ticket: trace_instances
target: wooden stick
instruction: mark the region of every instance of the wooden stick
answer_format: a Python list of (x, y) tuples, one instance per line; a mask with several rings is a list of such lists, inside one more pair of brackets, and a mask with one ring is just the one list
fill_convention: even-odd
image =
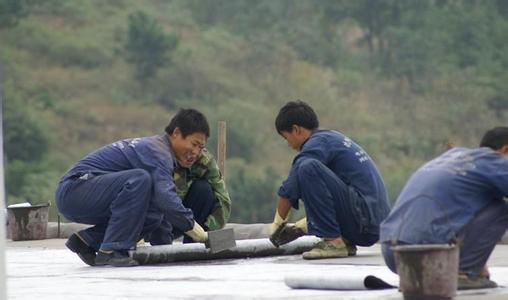
[(217, 157), (217, 161), (219, 168), (220, 171), (225, 181), (225, 170), (226, 148), (226, 121), (219, 121), (218, 124), (218, 138)]

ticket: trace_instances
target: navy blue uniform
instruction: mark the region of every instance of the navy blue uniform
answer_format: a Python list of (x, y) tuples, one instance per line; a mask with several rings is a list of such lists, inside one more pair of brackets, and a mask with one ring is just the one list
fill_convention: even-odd
[[(499, 239), (506, 229), (508, 218), (506, 204), (502, 198), (508, 196), (508, 158), (489, 148), (468, 149), (464, 148), (454, 148), (422, 166), (418, 171), (413, 174), (399, 196), (392, 211), (381, 226), (381, 241), (386, 243), (384, 251), (389, 251), (388, 244), (393, 243), (405, 244), (433, 244), (454, 242), (458, 240), (462, 240), (461, 259), (461, 269), (466, 270), (473, 268), (481, 269)], [(476, 234), (475, 241), (467, 242)], [(472, 252), (475, 257), (471, 257)]]
[(173, 177), (173, 173), (176, 166), (176, 160), (170, 148), (170, 142), (167, 135), (122, 140), (103, 147), (91, 153), (76, 163), (62, 178), (56, 191), (56, 203), (61, 213), (68, 219), (75, 222), (97, 225), (80, 233), (90, 246), (96, 249), (130, 249), (134, 247), (138, 239), (145, 234), (144, 229), (148, 224), (152, 230), (156, 229), (160, 224), (162, 217), (145, 224), (145, 219), (149, 210), (153, 212), (159, 211), (168, 222), (176, 229), (182, 232), (192, 229), (194, 223), (192, 210), (183, 206), (181, 198), (177, 195)]
[(298, 199), (303, 200), (307, 214), (309, 233), (320, 237), (331, 238), (343, 236), (357, 245), (370, 245), (378, 239), (380, 222), (388, 215), (389, 207), (385, 187), (379, 172), (371, 158), (362, 148), (347, 137), (337, 131), (325, 130), (316, 130), (301, 147), (299, 154), (295, 157), (288, 177), (283, 183), (279, 190), (279, 196), (289, 199), (293, 207), (298, 208)]

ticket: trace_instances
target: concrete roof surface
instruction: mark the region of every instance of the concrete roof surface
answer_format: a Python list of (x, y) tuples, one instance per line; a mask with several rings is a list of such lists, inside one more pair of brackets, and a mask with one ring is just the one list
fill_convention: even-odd
[[(380, 252), (379, 245), (366, 248), (360, 247), (356, 257), (310, 261), (304, 260), (298, 255), (257, 258), (185, 262), (160, 265), (149, 265), (130, 268), (98, 267), (90, 267), (83, 264), (75, 254), (67, 250), (64, 245), (65, 239), (48, 239), (50, 240), (16, 242), (8, 241), (6, 254), (8, 299), (178, 299), (402, 299), (402, 295), (397, 289), (354, 291), (335, 291), (300, 289), (292, 289), (285, 285), (284, 276), (295, 274), (330, 274), (375, 275), (394, 285), (398, 285), (398, 277), (385, 267)], [(508, 245), (498, 245), (489, 261), (491, 278), (504, 288), (458, 292), (457, 299), (508, 299)]]

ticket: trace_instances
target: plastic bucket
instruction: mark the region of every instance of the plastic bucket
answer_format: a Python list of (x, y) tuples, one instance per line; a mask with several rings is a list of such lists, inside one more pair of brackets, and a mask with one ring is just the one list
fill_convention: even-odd
[(49, 212), (49, 204), (45, 204), (23, 207), (7, 207), (8, 215), (8, 228), (10, 237), (13, 241), (26, 240), (37, 240), (46, 238)]
[(399, 290), (403, 293), (405, 299), (450, 299), (456, 294), (458, 277), (459, 248), (454, 245), (444, 244), (435, 244), (431, 245), (403, 245), (391, 247), (395, 258), (397, 271), (400, 278)]

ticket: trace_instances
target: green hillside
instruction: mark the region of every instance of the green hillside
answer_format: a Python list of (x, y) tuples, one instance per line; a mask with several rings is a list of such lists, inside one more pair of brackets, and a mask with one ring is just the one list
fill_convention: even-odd
[(43, 1), (0, 0), (0, 54), (2, 77), (8, 203), (53, 201), (53, 193), (59, 178), (71, 164), (96, 147), (122, 138), (159, 134), (179, 107), (195, 107), (204, 112), (212, 125), (212, 135), (207, 146), (215, 153), (217, 120), (228, 121), (227, 180), (233, 200), (232, 222), (268, 222), (273, 215), (277, 187), (287, 171), (294, 154), (274, 130), (274, 119), (281, 105), (289, 100), (302, 99), (311, 104), (319, 115), (322, 127), (337, 129), (360, 143), (378, 164), (393, 202), (410, 173), (426, 160), (445, 150), (448, 143), (475, 147), (484, 131), (496, 125), (506, 125), (508, 105), (508, 5), (506, 1), (445, 1), (360, 0), (356, 1), (224, 0), (202, 0), (142, 1), (128, 0)]

